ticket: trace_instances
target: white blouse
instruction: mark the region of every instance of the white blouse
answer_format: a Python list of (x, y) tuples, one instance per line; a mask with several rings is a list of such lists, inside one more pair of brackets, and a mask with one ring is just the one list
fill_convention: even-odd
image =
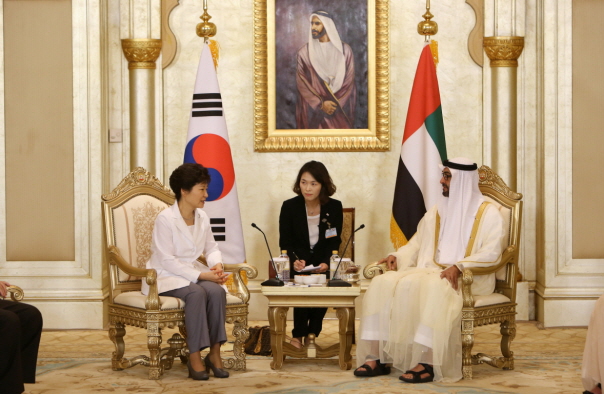
[(319, 237), (319, 226), (320, 214), (318, 214), (314, 216), (307, 216), (308, 227), (309, 233), (309, 239), (311, 250), (315, 246), (318, 241)]

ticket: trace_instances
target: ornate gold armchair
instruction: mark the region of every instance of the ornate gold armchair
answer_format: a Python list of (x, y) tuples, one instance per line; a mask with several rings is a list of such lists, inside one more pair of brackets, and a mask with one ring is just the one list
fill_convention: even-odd
[[(185, 343), (186, 334), (184, 324), (184, 301), (177, 298), (158, 296), (155, 270), (145, 268), (151, 254), (152, 231), (156, 217), (163, 209), (173, 204), (175, 198), (172, 192), (161, 184), (159, 180), (144, 169), (139, 167), (126, 176), (112, 192), (102, 196), (102, 202), (105, 249), (110, 288), (108, 307), (109, 335), (116, 349), (112, 357), (112, 370), (120, 370), (140, 364), (149, 367), (149, 379), (159, 379), (164, 371), (171, 368), (175, 357), (179, 357), (183, 363), (187, 361), (188, 353)], [(233, 333), (235, 340), (233, 350), (234, 356), (224, 360), (224, 367), (245, 371), (246, 361), (243, 346), (248, 334), (247, 323), (249, 292), (240, 274), (244, 271), (249, 279), (257, 276), (257, 269), (247, 264), (225, 264), (225, 271), (232, 272), (227, 297), (226, 322), (234, 324)], [(126, 325), (147, 329), (147, 345), (150, 354), (124, 359), (125, 346), (124, 338)], [(161, 349), (162, 329), (178, 327), (182, 336), (176, 333), (167, 341), (169, 346)], [(148, 297), (141, 293), (141, 279), (145, 279), (150, 288)]]
[[(516, 287), (518, 272), (518, 261), (522, 208), (522, 194), (512, 191), (498, 175), (487, 166), (480, 166), (479, 171), (479, 187), (486, 200), (496, 205), (504, 218), (508, 230), (506, 238), (507, 247), (502, 254), (501, 262), (496, 266), (485, 268), (466, 268), (462, 275), (462, 291), (463, 303), (461, 327), (462, 343), (462, 371), (464, 379), (472, 379), (472, 365), (485, 363), (495, 367), (509, 370), (514, 369), (514, 360), (513, 353), (510, 348), (516, 332), (515, 324), (516, 304)], [(500, 323), (502, 357), (490, 356), (483, 353), (471, 354), (474, 342), (474, 327), (481, 326)], [(471, 290), (474, 275), (483, 275), (492, 273), (496, 274), (496, 285), (494, 293), (486, 296), (473, 296)], [(364, 272), (365, 277), (370, 279), (386, 270), (385, 264), (372, 263), (365, 267)]]

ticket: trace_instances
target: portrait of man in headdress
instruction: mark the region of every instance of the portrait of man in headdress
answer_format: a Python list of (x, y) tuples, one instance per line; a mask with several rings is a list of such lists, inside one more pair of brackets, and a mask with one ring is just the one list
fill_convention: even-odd
[(276, 81), (277, 129), (344, 129), (367, 128), (367, 1), (330, 1), (315, 1), (287, 2), (276, 0)]

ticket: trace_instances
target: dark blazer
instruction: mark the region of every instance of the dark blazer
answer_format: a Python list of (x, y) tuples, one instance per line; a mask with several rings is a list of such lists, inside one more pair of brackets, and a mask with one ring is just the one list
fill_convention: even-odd
[[(310, 246), (305, 203), (303, 196), (297, 196), (283, 202), (279, 218), (280, 250), (286, 250), (290, 258), (290, 271), (293, 276), (298, 273), (292, 269), (296, 254), (300, 260), (305, 260), (307, 265), (318, 265), (325, 262), (329, 267), (329, 261), (333, 250), (338, 250), (340, 245), (343, 219), (342, 205), (340, 201), (330, 198), (327, 203), (321, 206), (319, 225), (319, 239), (313, 250)], [(325, 238), (325, 232), (329, 227), (337, 229), (337, 236)]]

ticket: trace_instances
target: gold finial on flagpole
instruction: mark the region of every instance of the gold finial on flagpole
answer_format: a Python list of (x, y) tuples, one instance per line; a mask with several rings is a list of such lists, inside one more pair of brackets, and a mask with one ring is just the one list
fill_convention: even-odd
[(430, 37), (438, 33), (438, 24), (431, 20), (434, 16), (430, 11), (430, 0), (426, 0), (426, 13), (422, 16), (424, 17), (424, 21), (419, 22), (417, 28), (418, 34), (425, 36), (425, 41), (430, 43), (430, 47), (435, 64), (437, 65), (439, 61), (438, 52), (438, 45), (437, 41), (431, 39)]
[(434, 36), (438, 31), (438, 24), (430, 19), (434, 17), (434, 15), (430, 13), (430, 0), (426, 0), (426, 13), (422, 16), (424, 17), (424, 21), (419, 22), (417, 28), (418, 34), (425, 36), (427, 41), (429, 36)]
[(198, 36), (203, 37), (205, 42), (207, 43), (210, 37), (216, 36), (217, 29), (215, 24), (208, 21), (212, 18), (207, 12), (207, 0), (204, 0), (203, 5), (204, 13), (200, 18), (204, 22), (197, 24), (196, 31)]

